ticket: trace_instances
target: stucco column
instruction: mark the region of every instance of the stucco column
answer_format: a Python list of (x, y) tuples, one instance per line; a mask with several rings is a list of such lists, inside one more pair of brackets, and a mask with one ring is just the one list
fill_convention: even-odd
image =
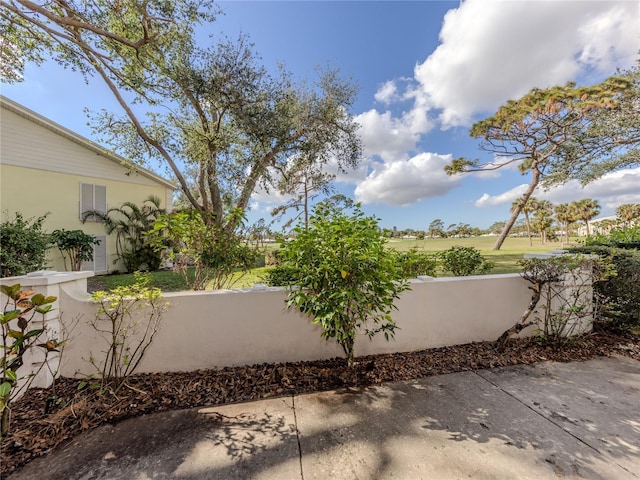
[[(569, 336), (580, 335), (592, 331), (594, 317), (593, 288), (593, 272), (582, 267), (575, 271), (566, 273), (561, 278), (562, 290), (558, 297), (551, 299), (552, 310), (558, 313), (560, 309), (566, 310), (562, 313), (571, 317), (563, 329), (563, 336)], [(575, 255), (563, 250), (556, 250), (548, 253), (540, 254), (525, 254), (523, 258), (541, 258), (543, 259), (561, 256), (570, 256)], [(586, 306), (586, 310), (573, 314), (569, 311), (573, 305), (578, 306), (582, 305)], [(544, 292), (539, 304), (539, 309), (546, 302)]]
[[(87, 279), (95, 274), (89, 271), (77, 272), (60, 272), (45, 270), (30, 273), (24, 276), (0, 278), (0, 284), (9, 286), (19, 284), (22, 291), (34, 291), (45, 296), (56, 296), (56, 300), (52, 305), (52, 310), (43, 317), (37, 313), (33, 320), (33, 328), (45, 328), (45, 333), (39, 338), (44, 339), (54, 338), (60, 341), (64, 340), (65, 333), (62, 329), (60, 320), (64, 313), (64, 305), (60, 303), (61, 290), (70, 291), (82, 291), (86, 293), (87, 285)], [(55, 376), (59, 375), (60, 361), (60, 354), (56, 352), (49, 352), (47, 365), (43, 365), (46, 353), (40, 347), (35, 347), (26, 353), (23, 359), (24, 363), (18, 371), (18, 377), (24, 377), (33, 372), (38, 372), (30, 386), (46, 388), (52, 384)], [(7, 301), (6, 296), (0, 293), (0, 299), (4, 307)], [(21, 390), (20, 395), (25, 392)]]

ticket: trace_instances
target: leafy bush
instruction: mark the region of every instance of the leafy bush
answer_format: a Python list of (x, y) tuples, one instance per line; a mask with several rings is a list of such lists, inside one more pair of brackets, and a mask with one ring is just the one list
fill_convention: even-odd
[(19, 213), (15, 213), (15, 220), (4, 220), (0, 225), (0, 277), (23, 275), (29, 272), (39, 270), (46, 267), (45, 255), (50, 245), (49, 235), (41, 230), (48, 214), (35, 218), (26, 219)]
[(324, 339), (334, 338), (344, 351), (349, 365), (354, 364), (354, 345), (357, 332), (362, 329), (370, 338), (382, 331), (386, 338), (392, 337), (396, 326), (390, 315), (399, 294), (408, 288), (408, 283), (402, 279), (395, 265), (395, 255), (385, 248), (385, 240), (381, 238), (376, 219), (364, 216), (358, 205), (354, 207), (352, 215), (348, 215), (334, 205), (320, 203), (309, 220), (309, 229), (299, 224), (295, 229), (295, 239), (282, 244), (281, 251), (284, 271), (288, 277), (285, 285), (296, 286), (289, 294), (287, 302), (289, 307), (295, 306), (303, 313), (313, 318), (313, 322), (321, 325)]
[(631, 227), (613, 229), (609, 234), (601, 234), (590, 236), (585, 239), (585, 246), (589, 247), (594, 246), (605, 246), (629, 249), (640, 249), (640, 226), (633, 226)]
[(145, 269), (149, 271), (158, 270), (162, 260), (161, 253), (150, 245), (146, 235), (152, 229), (155, 222), (164, 211), (160, 206), (161, 202), (159, 197), (151, 195), (139, 206), (132, 202), (125, 202), (119, 207), (110, 208), (106, 213), (96, 210), (90, 210), (83, 213), (82, 221), (92, 220), (100, 222), (104, 225), (106, 234), (116, 234), (116, 249), (117, 257), (122, 260), (127, 272), (133, 272)]
[(92, 294), (92, 299), (99, 307), (96, 318), (89, 323), (104, 339), (107, 348), (103, 351), (103, 358), (98, 359), (92, 354), (89, 361), (96, 369), (101, 379), (102, 388), (109, 386), (115, 393), (122, 386), (139, 365), (159, 328), (168, 304), (162, 299), (160, 288), (149, 288), (150, 276), (136, 273), (136, 282), (132, 285), (116, 287), (109, 292), (99, 291)]
[(276, 266), (280, 265), (282, 261), (280, 253), (280, 250), (274, 250), (265, 254), (265, 266)]
[(24, 364), (24, 357), (28, 352), (37, 347), (43, 350), (45, 354), (44, 361), (40, 363), (40, 369), (46, 364), (47, 354), (52, 351), (56, 351), (63, 346), (63, 342), (47, 337), (45, 327), (35, 322), (36, 314), (43, 319), (46, 314), (52, 310), (52, 303), (56, 301), (56, 297), (43, 295), (32, 291), (22, 291), (20, 283), (11, 286), (5, 285), (0, 286), (2, 293), (8, 298), (0, 315), (0, 329), (2, 342), (0, 354), (0, 444), (9, 427), (9, 419), (10, 405), (20, 391), (28, 388), (38, 371), (29, 371), (24, 375), (20, 377), (18, 371)]
[(83, 261), (89, 261), (93, 260), (94, 249), (94, 245), (98, 245), (100, 241), (91, 235), (87, 234), (81, 230), (72, 230), (70, 231), (63, 229), (53, 231), (50, 237), (53, 245), (59, 249), (62, 254), (65, 271), (67, 268), (67, 257), (69, 257), (70, 265), (72, 271), (80, 271)]
[(439, 253), (437, 255), (441, 262), (445, 272), (449, 272), (455, 276), (461, 276), (478, 275), (486, 273), (494, 267), (493, 263), (487, 260), (481, 255), (480, 251), (473, 247), (453, 246), (447, 250)]
[[(185, 210), (177, 213), (160, 215), (147, 236), (152, 246), (158, 250), (164, 250), (174, 265), (174, 271), (180, 273), (192, 290), (203, 290), (211, 281), (213, 289), (228, 288), (236, 279), (233, 274), (239, 270), (245, 272), (255, 267), (257, 260), (256, 251), (245, 243), (235, 232), (229, 232), (212, 220), (206, 224), (200, 212), (193, 210)], [(233, 211), (230, 215), (238, 215), (239, 211)]]
[(269, 286), (282, 286), (293, 285), (295, 281), (295, 277), (294, 276), (295, 272), (287, 265), (280, 264), (268, 270), (264, 279), (265, 283)]
[(616, 276), (594, 283), (594, 289), (602, 304), (601, 319), (603, 326), (611, 328), (615, 330), (620, 329), (625, 330), (629, 329), (640, 328), (640, 251), (603, 246), (572, 247), (571, 252), (585, 253), (597, 255), (611, 262), (616, 272)]
[(403, 278), (416, 278), (422, 275), (435, 276), (438, 265), (438, 258), (434, 255), (418, 251), (415, 247), (407, 251), (395, 251), (395, 265), (400, 274)]

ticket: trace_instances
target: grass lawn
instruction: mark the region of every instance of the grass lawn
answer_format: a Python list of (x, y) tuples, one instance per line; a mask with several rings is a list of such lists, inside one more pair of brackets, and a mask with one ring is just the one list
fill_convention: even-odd
[[(172, 271), (161, 271), (151, 272), (151, 286), (159, 288), (165, 292), (189, 290), (182, 276)], [(111, 275), (97, 276), (88, 279), (88, 286), (91, 291), (100, 290), (110, 290), (119, 286), (126, 286), (134, 283), (135, 279), (133, 274), (115, 274)], [(264, 282), (263, 278), (268, 267), (262, 267), (253, 269), (243, 275), (239, 272), (234, 276), (234, 282), (231, 288), (237, 289), (250, 288), (256, 284)]]
[[(538, 239), (533, 238), (533, 245), (530, 247), (528, 238), (507, 238), (499, 251), (491, 250), (497, 237), (448, 238), (427, 238), (423, 240), (393, 239), (389, 240), (389, 246), (402, 251), (416, 247), (420, 251), (435, 252), (445, 250), (453, 246), (475, 247), (486, 257), (496, 265), (490, 274), (510, 273), (520, 273), (520, 268), (517, 264), (518, 260), (522, 259), (525, 253), (542, 253), (568, 246), (559, 242), (548, 242), (542, 245)], [(573, 238), (570, 245), (577, 245), (577, 239)]]
[[(389, 240), (388, 247), (403, 251), (416, 247), (419, 251), (434, 252), (446, 250), (452, 246), (472, 246), (479, 250), (496, 265), (490, 273), (517, 273), (521, 270), (517, 263), (525, 253), (546, 252), (564, 247), (558, 242), (549, 242), (543, 245), (537, 239), (533, 239), (533, 245), (529, 246), (528, 238), (507, 238), (501, 249), (497, 252), (491, 249), (497, 237), (473, 237), (471, 238), (428, 238), (423, 240), (395, 239)], [(181, 276), (171, 271), (151, 272), (152, 279), (151, 284), (163, 291), (176, 291), (189, 290)], [(90, 290), (109, 290), (119, 286), (132, 284), (134, 280), (133, 274), (119, 274), (93, 277), (88, 280)], [(232, 288), (236, 289), (249, 288), (259, 283), (264, 283), (264, 277), (270, 267), (261, 267), (252, 270), (243, 275), (236, 274)], [(279, 244), (268, 244), (266, 250), (271, 251), (277, 249)], [(572, 244), (576, 246), (575, 240)]]

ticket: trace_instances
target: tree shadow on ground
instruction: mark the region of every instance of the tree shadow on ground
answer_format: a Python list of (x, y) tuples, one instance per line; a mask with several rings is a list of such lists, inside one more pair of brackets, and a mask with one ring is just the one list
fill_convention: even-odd
[[(44, 457), (45, 477), (54, 480), (81, 478), (186, 479), (323, 478), (373, 479), (394, 478), (522, 478), (637, 478), (629, 467), (637, 461), (640, 445), (638, 413), (639, 408), (640, 363), (626, 358), (621, 367), (616, 365), (600, 372), (606, 379), (603, 387), (578, 381), (576, 367), (588, 380), (590, 368), (596, 371), (601, 360), (547, 367), (543, 364), (532, 367), (514, 367), (425, 378), (420, 380), (273, 399), (263, 402), (149, 415), (143, 432), (144, 419), (133, 419), (111, 428), (110, 439), (99, 429), (79, 439), (70, 448), (98, 441), (93, 452), (83, 452), (84, 470), (56, 469), (53, 463), (63, 455)], [(573, 404), (587, 412), (581, 417), (555, 407)], [(16, 478), (34, 478), (33, 461)], [(67, 460), (81, 451), (65, 448)], [(113, 452), (114, 461), (105, 458), (105, 452)], [(82, 477), (82, 471), (91, 472), (91, 477)], [(616, 375), (616, 368), (628, 369)], [(592, 410), (585, 410), (582, 405), (591, 405)]]

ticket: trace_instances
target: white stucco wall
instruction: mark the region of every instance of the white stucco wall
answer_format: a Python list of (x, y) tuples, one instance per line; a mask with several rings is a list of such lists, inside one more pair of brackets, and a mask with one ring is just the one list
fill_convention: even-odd
[[(137, 372), (189, 371), (253, 364), (325, 359), (345, 356), (333, 340), (323, 341), (320, 328), (294, 309), (285, 308), (286, 290), (278, 288), (247, 290), (167, 293), (163, 298), (171, 304), (162, 323)], [(517, 274), (448, 278), (428, 278), (412, 281), (411, 290), (404, 292), (396, 304), (398, 308), (393, 317), (398, 326), (395, 337), (387, 343), (381, 335), (371, 341), (364, 335), (358, 336), (355, 347), (356, 356), (421, 350), (436, 347), (497, 339), (507, 329), (519, 321), (530, 300), (529, 284)], [(103, 358), (107, 344), (87, 322), (96, 317), (97, 307), (86, 292), (86, 279), (91, 272), (68, 272), (36, 277), (20, 277), (0, 279), (0, 283), (9, 284), (20, 283), (22, 287), (58, 297), (55, 313), (49, 315), (50, 328), (67, 332), (69, 342), (60, 361), (59, 371), (64, 377), (96, 373), (86, 360), (90, 357)], [(589, 324), (572, 333), (580, 333), (591, 328)], [(25, 369), (38, 366), (34, 363), (27, 363)], [(531, 334), (532, 326), (520, 334)]]
[[(342, 350), (332, 341), (327, 342), (320, 337), (320, 328), (294, 309), (288, 311), (285, 306), (286, 290), (273, 288), (259, 291), (223, 291), (167, 293), (164, 298), (171, 304), (160, 329), (139, 368), (139, 372), (184, 371), (250, 364), (325, 359), (343, 355)], [(444, 278), (413, 281), (411, 291), (404, 292), (397, 303), (398, 310), (392, 315), (399, 328), (393, 340), (386, 342), (381, 335), (371, 341), (363, 334), (356, 341), (356, 356), (420, 350), (433, 347), (496, 339), (502, 332), (518, 321), (531, 296), (526, 283), (518, 274), (454, 278)], [(67, 377), (92, 370), (84, 359), (101, 355), (107, 345), (86, 322), (95, 315), (96, 307), (87, 300), (87, 296), (76, 288), (68, 291), (62, 287), (60, 300), (64, 319), (82, 318), (73, 332), (73, 340), (65, 351), (60, 372)]]

